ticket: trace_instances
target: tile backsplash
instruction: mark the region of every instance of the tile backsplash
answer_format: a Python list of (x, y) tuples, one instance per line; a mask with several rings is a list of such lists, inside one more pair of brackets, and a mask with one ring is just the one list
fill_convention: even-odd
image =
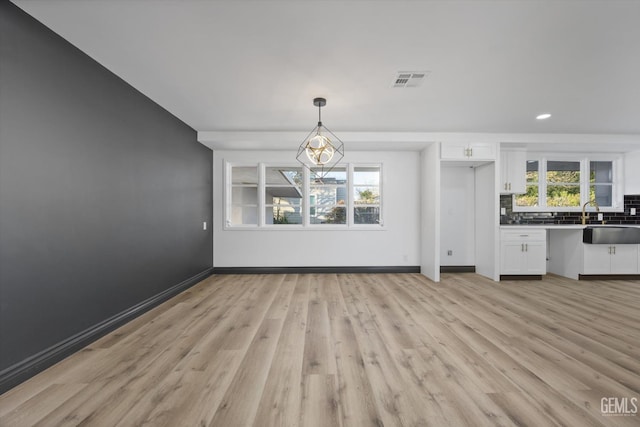
[[(501, 215), (500, 220), (500, 224), (581, 224), (581, 212), (513, 212), (512, 205), (512, 196), (508, 195), (500, 195), (500, 207), (506, 209), (506, 215)], [(624, 195), (624, 212), (603, 212), (603, 217), (606, 224), (623, 224), (632, 225), (636, 224), (640, 225), (640, 195)], [(589, 224), (601, 224), (601, 221), (597, 221), (597, 215), (593, 212), (589, 212), (590, 218), (587, 222)], [(637, 211), (635, 216), (630, 215), (630, 208), (636, 208)]]

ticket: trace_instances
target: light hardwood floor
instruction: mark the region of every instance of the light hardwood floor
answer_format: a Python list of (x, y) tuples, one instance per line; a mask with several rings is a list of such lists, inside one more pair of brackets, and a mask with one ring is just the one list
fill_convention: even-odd
[(542, 281), (496, 283), (474, 274), (447, 274), (436, 284), (417, 274), (329, 274), (325, 275), (232, 275), (211, 277), (12, 390), (0, 396), (0, 426), (8, 426), (323, 426), (640, 426), (640, 416), (606, 416), (601, 413), (601, 398), (640, 398), (640, 281), (575, 281), (549, 275)]

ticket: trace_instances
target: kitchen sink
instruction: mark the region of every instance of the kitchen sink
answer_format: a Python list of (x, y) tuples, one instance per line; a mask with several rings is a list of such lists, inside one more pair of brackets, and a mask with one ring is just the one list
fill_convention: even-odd
[(619, 226), (588, 226), (583, 231), (583, 242), (590, 244), (640, 244), (640, 228)]

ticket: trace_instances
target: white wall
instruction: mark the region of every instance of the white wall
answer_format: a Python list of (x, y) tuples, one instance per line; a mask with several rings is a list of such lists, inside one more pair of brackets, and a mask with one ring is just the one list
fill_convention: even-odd
[(421, 186), (421, 226), (420, 230), (421, 256), (421, 273), (435, 282), (440, 282), (440, 149), (440, 144), (435, 143), (421, 151), (420, 161), (421, 173), (420, 188)]
[[(475, 231), (474, 227), (475, 207), (475, 199), (474, 186), (475, 180), (474, 169), (466, 166), (447, 166), (443, 163), (441, 167), (441, 215), (440, 258), (442, 266), (475, 266)], [(452, 255), (448, 255), (448, 251), (452, 251)]]
[(625, 186), (624, 193), (626, 195), (636, 195), (640, 194), (640, 152), (632, 152), (624, 155)]
[(476, 273), (495, 280), (499, 280), (499, 195), (498, 191), (499, 173), (495, 163), (492, 163), (475, 168), (475, 203)]
[(382, 230), (328, 230), (324, 229), (302, 230), (265, 229), (259, 230), (224, 230), (224, 199), (223, 178), (225, 161), (242, 163), (259, 162), (270, 164), (297, 165), (294, 151), (214, 151), (214, 267), (265, 267), (336, 266), (420, 266), (420, 225), (419, 152), (412, 151), (398, 152), (347, 152), (343, 162), (362, 163), (383, 163), (382, 180), (383, 214), (384, 226)]

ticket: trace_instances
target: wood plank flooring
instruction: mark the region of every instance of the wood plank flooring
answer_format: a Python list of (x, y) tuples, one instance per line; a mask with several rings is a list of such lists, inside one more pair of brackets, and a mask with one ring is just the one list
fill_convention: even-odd
[(629, 399), (640, 399), (640, 281), (575, 281), (549, 275), (541, 281), (505, 281), (496, 283), (475, 274), (444, 274), (441, 283), (433, 283), (419, 274), (326, 274), (322, 275), (237, 275), (213, 276), (103, 338), (0, 397), (0, 426), (361, 426), (640, 426), (640, 415), (614, 416), (601, 413), (601, 398)]

